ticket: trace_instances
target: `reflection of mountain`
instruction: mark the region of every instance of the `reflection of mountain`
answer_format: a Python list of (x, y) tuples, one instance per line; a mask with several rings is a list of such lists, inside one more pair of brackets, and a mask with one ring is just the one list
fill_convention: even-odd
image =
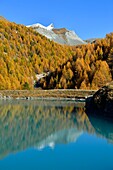
[[(90, 117), (88, 118), (84, 111), (84, 107), (77, 107), (77, 104), (73, 102), (64, 104), (66, 103), (59, 104), (54, 102), (30, 101), (0, 101), (0, 158), (2, 158), (13, 152), (21, 151), (30, 147), (41, 149), (47, 146), (53, 147), (57, 144), (64, 144), (76, 141), (83, 132), (85, 131), (89, 133), (95, 133), (98, 135), (108, 139), (109, 141), (113, 141), (113, 125), (108, 123), (102, 120), (99, 123), (99, 119), (94, 120)], [(107, 127), (105, 127), (105, 122)]]
[(37, 144), (37, 148), (39, 149), (43, 149), (44, 147), (48, 146), (52, 148), (54, 148), (55, 144), (59, 144), (66, 143), (66, 144), (71, 142), (75, 142), (80, 135), (82, 134), (82, 130), (79, 130), (79, 131), (75, 128), (71, 128), (69, 129), (65, 129), (57, 132), (53, 134), (52, 134)]
[(73, 141), (80, 135), (82, 131), (87, 129), (88, 127), (87, 128), (88, 122), (90, 127), (90, 123), (87, 118), (84, 114), (84, 112), (82, 108), (77, 108), (74, 103), (65, 105), (62, 105), (58, 106), (58, 104), (53, 106), (52, 106), (50, 102), (47, 106), (45, 102), (45, 104), (41, 106), (41, 102), (27, 102), (29, 101), (23, 102), (25, 101), (17, 102), (8, 102), (3, 101), (5, 102), (0, 103), (0, 157), (6, 156), (8, 154), (12, 152), (16, 152), (33, 146), (36, 147), (41, 146), (41, 144), (46, 145), (50, 144), (50, 143), (54, 142), (54, 144), (59, 143), (67, 143)]

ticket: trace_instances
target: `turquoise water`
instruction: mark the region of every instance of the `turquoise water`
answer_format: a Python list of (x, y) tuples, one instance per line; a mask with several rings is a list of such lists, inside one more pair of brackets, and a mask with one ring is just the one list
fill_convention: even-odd
[(61, 103), (59, 102), (48, 102), (40, 101), (36, 102), (30, 101), (32, 102), (25, 101), (13, 102), (9, 101), (5, 102), (1, 101), (0, 104), (0, 170), (47, 170), (84, 170), (113, 170), (113, 123), (109, 121), (100, 119), (102, 118), (88, 117), (86, 114), (82, 104), (71, 102), (72, 103), (66, 102)]

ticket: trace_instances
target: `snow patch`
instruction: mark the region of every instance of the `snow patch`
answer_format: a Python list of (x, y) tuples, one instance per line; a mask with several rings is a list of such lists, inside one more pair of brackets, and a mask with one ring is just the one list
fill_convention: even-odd
[(39, 27), (47, 30), (51, 30), (55, 27), (53, 26), (55, 25), (51, 24), (48, 26), (47, 27), (42, 25), (43, 24), (35, 23), (37, 24), (29, 25), (26, 27), (39, 28)]

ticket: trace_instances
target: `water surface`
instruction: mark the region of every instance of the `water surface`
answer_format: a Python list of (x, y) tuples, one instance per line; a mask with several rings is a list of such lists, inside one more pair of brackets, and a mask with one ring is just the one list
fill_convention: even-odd
[(113, 170), (113, 122), (105, 120), (92, 116), (88, 117), (83, 106), (83, 103), (50, 101), (26, 101), (0, 101), (0, 170), (39, 170), (46, 170), (44, 169), (53, 170), (84, 170), (82, 169), (91, 170)]

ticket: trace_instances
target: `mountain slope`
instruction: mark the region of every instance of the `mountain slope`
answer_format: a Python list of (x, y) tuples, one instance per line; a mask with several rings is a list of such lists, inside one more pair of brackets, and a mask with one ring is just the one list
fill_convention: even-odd
[(60, 64), (63, 64), (66, 60), (72, 56), (72, 52), (70, 48), (68, 47), (59, 45), (49, 40), (35, 31), (31, 28), (26, 28), (25, 26), (1, 20), (0, 21), (0, 89), (18, 89), (31, 88), (35, 85), (33, 83), (35, 79), (35, 75), (43, 72), (52, 71)]
[[(39, 84), (43, 89), (60, 88), (71, 88), (76, 89), (74, 88), (89, 89), (97, 89), (101, 87), (112, 80), (113, 76), (113, 64), (112, 60), (113, 56), (113, 33), (107, 34), (106, 38), (100, 40), (96, 40), (95, 43), (76, 46), (71, 46), (61, 45), (53, 42), (48, 39), (37, 32), (33, 29), (22, 25), (17, 25), (17, 24), (2, 20), (0, 20), (0, 89), (34, 89), (34, 82), (36, 82), (36, 77), (39, 77), (39, 74), (46, 75), (46, 78), (41, 80), (36, 83), (39, 88)], [(63, 29), (61, 30), (55, 30), (58, 34), (62, 34), (67, 30)], [(52, 26), (49, 26), (49, 31), (50, 30)]]
[(72, 58), (68, 60), (62, 65), (61, 65), (53, 72), (40, 82), (43, 88), (48, 89), (56, 88), (67, 89), (93, 89), (97, 89), (103, 86), (107, 83), (113, 80), (113, 61), (112, 63), (113, 58), (113, 33), (107, 35), (105, 39), (98, 40), (93, 44), (89, 44), (76, 47), (72, 47), (75, 52), (75, 53)]
[(31, 27), (35, 30), (49, 39), (54, 41), (60, 44), (73, 45), (87, 44), (86, 43), (85, 41), (84, 41), (76, 35), (74, 31), (70, 31), (64, 28), (56, 29), (54, 28), (53, 24), (50, 24), (50, 25), (46, 27), (38, 23), (36, 24), (35, 24), (27, 26), (27, 27)]
[(0, 20), (8, 21), (3, 17), (3, 16), (0, 16)]

